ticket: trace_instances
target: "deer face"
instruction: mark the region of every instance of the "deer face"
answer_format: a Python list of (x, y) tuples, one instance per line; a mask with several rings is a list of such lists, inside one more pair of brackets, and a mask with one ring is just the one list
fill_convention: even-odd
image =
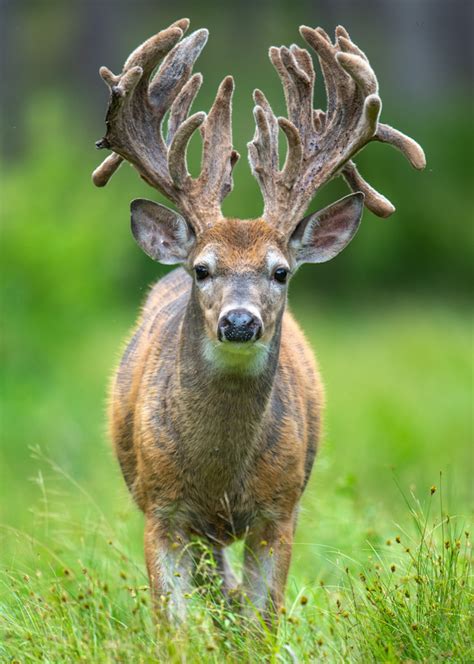
[(288, 278), (291, 272), (290, 260), (285, 245), (284, 237), (261, 220), (245, 221), (227, 220), (219, 222), (200, 236), (188, 260), (188, 268), (193, 275), (195, 295), (203, 315), (206, 336), (211, 344), (224, 346), (231, 353), (246, 351), (255, 344), (260, 348), (269, 344), (274, 334), (276, 325), (285, 306)]
[[(388, 217), (395, 208), (361, 177), (352, 159), (368, 142), (376, 140), (396, 146), (417, 169), (425, 166), (424, 152), (413, 140), (379, 121), (381, 106), (376, 76), (364, 53), (351, 40), (346, 30), (338, 25), (335, 42), (320, 28), (300, 27), (300, 34), (318, 56), (326, 85), (327, 111), (313, 108), (315, 73), (310, 52), (295, 45), (270, 48), (269, 57), (283, 85), (288, 117), (276, 117), (265, 95), (258, 89), (254, 90), (256, 132), (248, 146), (249, 162), (264, 197), (263, 219), (252, 221), (223, 220), (221, 203), (232, 189), (232, 171), (240, 156), (232, 147), (231, 108), (234, 85), (231, 75), (222, 80), (209, 113), (189, 113), (202, 81), (201, 74), (192, 74), (193, 64), (207, 41), (208, 31), (200, 29), (183, 39), (190, 21), (182, 19), (149, 39), (129, 55), (119, 76), (104, 67), (99, 72), (111, 91), (106, 119), (107, 133), (96, 145), (113, 151), (93, 173), (93, 180), (97, 186), (105, 185), (124, 159), (129, 161), (146, 181), (174, 203), (182, 215), (144, 199), (132, 202), (132, 231), (138, 243), (152, 259), (165, 263), (182, 263), (194, 279), (192, 298), (201, 316), (203, 340), (211, 354), (240, 355), (268, 348), (277, 331), (285, 303), (288, 279), (303, 262), (323, 262), (332, 258), (346, 246), (357, 230), (364, 202), (377, 216)], [(352, 190), (357, 192), (319, 212), (301, 219), (316, 192), (336, 175), (342, 175)], [(191, 177), (187, 169), (186, 151), (190, 138), (199, 129), (203, 141), (201, 168), (198, 177)], [(286, 159), (280, 169), (279, 129), (287, 139)]]
[(289, 238), (261, 219), (245, 221), (231, 219), (218, 221), (197, 236), (184, 218), (168, 209), (149, 201), (138, 199), (132, 203), (132, 231), (139, 245), (152, 259), (165, 263), (182, 263), (193, 277), (193, 296), (202, 320), (202, 336), (205, 354), (215, 364), (229, 367), (246, 365), (259, 366), (258, 358), (263, 359), (279, 326), (285, 305), (289, 279), (302, 262), (324, 262), (336, 255), (346, 246), (357, 230), (363, 209), (363, 194), (353, 194), (317, 213), (304, 217)]

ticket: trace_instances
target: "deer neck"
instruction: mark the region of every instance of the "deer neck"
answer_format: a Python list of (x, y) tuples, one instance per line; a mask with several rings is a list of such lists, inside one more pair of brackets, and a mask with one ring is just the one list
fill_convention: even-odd
[(232, 365), (227, 369), (219, 362), (215, 362), (210, 356), (207, 338), (205, 334), (203, 315), (192, 291), (181, 327), (178, 352), (178, 363), (176, 375), (178, 400), (175, 405), (178, 415), (176, 422), (182, 443), (188, 456), (213, 466), (223, 458), (232, 469), (232, 464), (244, 463), (253, 457), (261, 439), (262, 428), (268, 415), (271, 394), (278, 363), (280, 345), (282, 313), (278, 321), (274, 336), (268, 346), (257, 359), (258, 367)]

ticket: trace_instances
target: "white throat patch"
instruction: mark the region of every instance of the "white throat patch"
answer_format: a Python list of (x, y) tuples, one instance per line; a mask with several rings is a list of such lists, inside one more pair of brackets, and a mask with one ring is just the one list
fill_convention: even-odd
[(269, 349), (267, 345), (258, 341), (250, 343), (224, 342), (213, 342), (206, 337), (203, 341), (203, 353), (205, 358), (215, 369), (237, 373), (245, 373), (253, 375), (257, 375), (262, 372), (267, 361)]

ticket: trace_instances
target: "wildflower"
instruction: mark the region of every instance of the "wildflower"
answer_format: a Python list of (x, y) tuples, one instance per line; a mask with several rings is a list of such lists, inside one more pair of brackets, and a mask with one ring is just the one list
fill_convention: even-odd
[(392, 542), (389, 538), (386, 542), (386, 543), (387, 546), (391, 546), (392, 544)]
[(434, 485), (432, 485), (430, 491), (431, 495), (433, 495), (436, 491), (436, 486)]
[(307, 597), (303, 595), (300, 599), (300, 604), (304, 606), (305, 605), (308, 603), (308, 599)]
[(397, 543), (400, 543), (401, 541), (401, 539), (399, 535), (397, 535), (395, 539)]

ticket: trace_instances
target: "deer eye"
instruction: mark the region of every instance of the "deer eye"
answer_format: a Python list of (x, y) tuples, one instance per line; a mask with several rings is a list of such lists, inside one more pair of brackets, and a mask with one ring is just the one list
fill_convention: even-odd
[(208, 268), (204, 265), (199, 265), (199, 264), (194, 267), (194, 269), (196, 276), (197, 281), (201, 281), (205, 279), (209, 276), (209, 272)]
[(281, 267), (276, 269), (273, 276), (276, 281), (283, 284), (286, 283), (288, 275), (288, 270), (284, 268)]

